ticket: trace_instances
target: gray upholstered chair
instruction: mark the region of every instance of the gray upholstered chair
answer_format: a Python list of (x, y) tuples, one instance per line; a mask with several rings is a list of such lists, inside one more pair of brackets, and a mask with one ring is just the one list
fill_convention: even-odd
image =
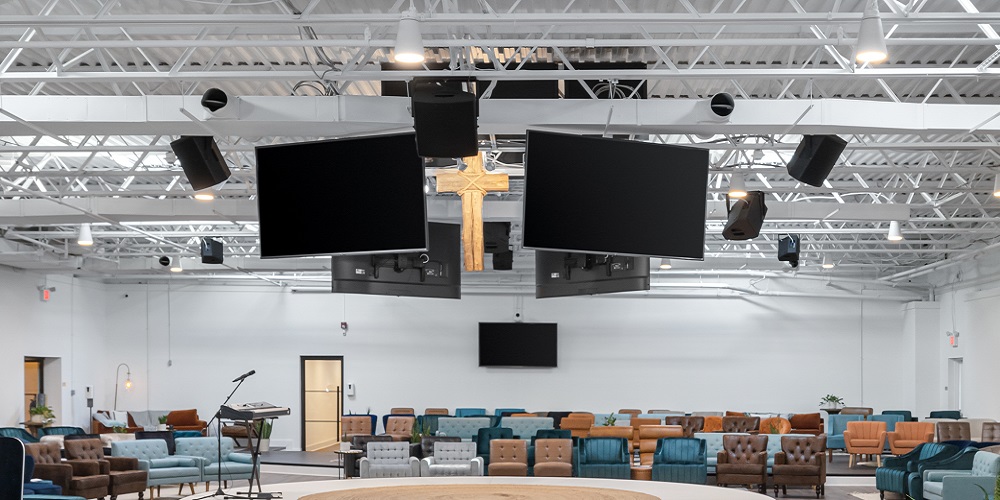
[(434, 445), (433, 456), (423, 458), (420, 462), (420, 475), (425, 477), (440, 476), (482, 476), (484, 470), (483, 459), (476, 454), (478, 444), (471, 442), (460, 442), (436, 441)]
[(398, 441), (388, 442), (369, 442), (367, 446), (367, 456), (360, 459), (359, 472), (362, 478), (420, 477), (420, 467), (418, 458), (409, 456), (409, 443)]

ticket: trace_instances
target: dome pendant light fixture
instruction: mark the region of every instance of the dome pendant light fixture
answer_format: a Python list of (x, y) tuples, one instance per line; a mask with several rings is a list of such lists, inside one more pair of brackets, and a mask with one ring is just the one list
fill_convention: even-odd
[(735, 171), (730, 176), (729, 187), (728, 194), (730, 198), (745, 198), (747, 195), (747, 191), (743, 174)]
[(660, 261), (659, 265), (659, 269), (664, 270), (668, 270), (672, 268), (671, 260), (668, 258), (661, 258)]
[(403, 13), (399, 23), (394, 51), (395, 61), (403, 63), (421, 63), (425, 60), (424, 49), (420, 27), (414, 7), (411, 2), (410, 9)]
[(888, 55), (882, 23), (877, 4), (877, 0), (869, 0), (867, 4), (859, 28), (856, 57), (857, 63), (877, 63), (885, 61)]
[(993, 196), (996, 197), (1000, 198), (1000, 175), (996, 175), (995, 178), (993, 190)]
[(182, 260), (181, 256), (176, 258), (172, 260), (172, 265), (170, 268), (170, 272), (178, 273), (183, 271)]
[(888, 239), (890, 241), (896, 242), (901, 241), (904, 239), (900, 229), (900, 225), (898, 221), (891, 221), (889, 226)]
[(84, 223), (80, 226), (77, 240), (77, 244), (81, 246), (92, 246), (94, 242), (91, 229), (91, 223)]
[(197, 190), (194, 194), (194, 198), (199, 201), (211, 201), (215, 199), (215, 194), (213, 188), (204, 188), (206, 189)]
[(821, 267), (824, 269), (831, 269), (835, 267), (835, 263), (826, 255), (824, 255), (822, 261)]

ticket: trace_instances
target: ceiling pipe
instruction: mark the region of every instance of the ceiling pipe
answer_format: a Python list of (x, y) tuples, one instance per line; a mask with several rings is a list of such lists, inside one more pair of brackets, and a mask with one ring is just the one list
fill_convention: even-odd
[(894, 281), (906, 278), (912, 278), (928, 274), (934, 271), (947, 268), (994, 249), (1000, 248), (1000, 241), (976, 250), (970, 251), (948, 259), (925, 265), (919, 268), (904, 271), (880, 278), (881, 281)]

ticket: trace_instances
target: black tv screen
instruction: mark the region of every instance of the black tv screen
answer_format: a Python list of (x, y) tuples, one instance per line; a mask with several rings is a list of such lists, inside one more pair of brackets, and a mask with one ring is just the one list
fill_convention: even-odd
[(340, 293), (461, 299), (461, 255), (460, 226), (456, 224), (429, 223), (429, 249), (423, 252), (332, 256), (332, 292)]
[(479, 323), (479, 366), (484, 367), (557, 367), (557, 323)]
[(403, 252), (427, 249), (426, 210), (423, 161), (417, 154), (414, 133), (256, 147), (257, 197), (260, 227), (260, 249), (262, 258), (339, 254)]
[(703, 149), (612, 139), (598, 138), (529, 130), (527, 136), (523, 209), (523, 245), (527, 248), (609, 254), (700, 259), (704, 258), (704, 249), (708, 171), (708, 151)]
[(536, 298), (543, 298), (603, 294), (619, 292), (650, 290), (650, 267), (649, 258), (629, 256), (559, 252), (550, 252), (535, 250)]

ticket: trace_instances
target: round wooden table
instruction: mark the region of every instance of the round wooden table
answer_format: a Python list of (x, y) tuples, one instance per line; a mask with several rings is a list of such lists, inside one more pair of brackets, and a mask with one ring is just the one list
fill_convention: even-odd
[(651, 481), (651, 474), (652, 466), (631, 466), (631, 480), (640, 480)]

